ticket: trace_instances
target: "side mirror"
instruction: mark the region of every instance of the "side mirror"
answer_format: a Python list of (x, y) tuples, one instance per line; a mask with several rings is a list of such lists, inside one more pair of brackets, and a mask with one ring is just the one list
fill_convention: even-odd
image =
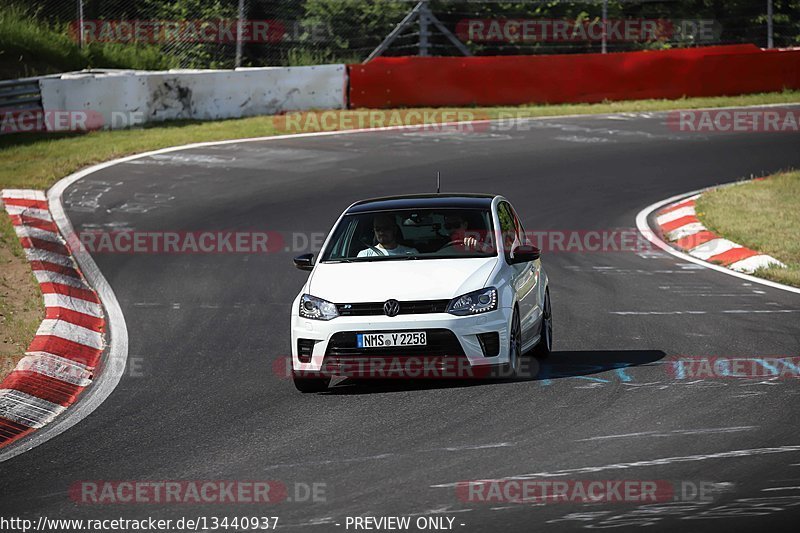
[(294, 266), (300, 270), (309, 271), (313, 270), (313, 253), (309, 253), (298, 256), (293, 259)]
[(534, 246), (525, 246), (521, 245), (513, 249), (511, 256), (509, 259), (509, 264), (516, 264), (534, 261), (540, 258), (541, 254), (541, 250)]

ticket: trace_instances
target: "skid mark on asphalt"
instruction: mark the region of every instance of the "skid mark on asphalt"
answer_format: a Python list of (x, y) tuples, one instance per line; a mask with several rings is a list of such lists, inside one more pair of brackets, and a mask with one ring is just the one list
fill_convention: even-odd
[(656, 270), (634, 269), (626, 269), (614, 267), (585, 267), (574, 265), (567, 265), (565, 268), (575, 273), (591, 273), (605, 275), (617, 275), (624, 276), (637, 275), (650, 276), (662, 274), (669, 274), (692, 275), (698, 273), (697, 269), (691, 268), (682, 268), (679, 270)]
[(422, 449), (406, 453), (386, 453), (369, 456), (334, 459), (293, 463), (277, 464), (264, 467), (264, 470), (271, 470), (285, 468), (292, 468), (341, 464), (370, 461), (377, 461), (392, 458), (412, 457), (421, 453), (446, 452), (463, 452), (496, 448), (514, 447), (516, 443), (505, 442), (474, 445), (468, 445)]
[(570, 521), (584, 523), (583, 528), (596, 529), (604, 529), (620, 527), (649, 526), (654, 525), (668, 518), (688, 520), (730, 519), (735, 516), (763, 516), (788, 510), (793, 507), (800, 506), (800, 496), (775, 496), (777, 497), (740, 498), (723, 505), (714, 505), (712, 501), (681, 501), (643, 505), (624, 513), (616, 514), (612, 511), (603, 511), (588, 513), (569, 513), (560, 518), (547, 521), (548, 524)]
[(699, 315), (706, 314), (706, 311), (609, 311), (610, 314), (621, 315), (625, 316), (632, 315)]
[(734, 427), (694, 429), (685, 429), (673, 430), (665, 432), (651, 431), (613, 435), (597, 436), (583, 439), (579, 439), (575, 442), (592, 441), (625, 438), (650, 437), (666, 437), (705, 434), (712, 434), (729, 433), (754, 430), (759, 426), (736, 426)]
[(162, 207), (167, 207), (175, 198), (174, 196), (161, 193), (135, 193), (133, 201), (124, 203), (117, 206), (112, 206), (106, 209), (106, 213), (112, 213), (119, 212), (131, 214), (145, 214)]
[[(747, 377), (743, 376), (730, 376), (726, 379), (712, 379), (692, 378), (686, 375), (675, 361), (659, 361), (642, 365), (632, 365), (625, 363), (620, 363), (618, 368), (609, 369), (587, 365), (561, 365), (543, 366), (536, 381), (542, 386), (552, 386), (557, 383), (562, 386), (571, 386), (575, 389), (613, 387), (620, 391), (631, 392), (674, 389), (678, 387), (695, 390), (702, 389), (729, 389), (732, 398), (743, 398), (762, 395), (764, 388), (782, 387), (782, 393), (792, 395), (800, 393), (793, 388), (794, 380), (775, 375)], [(648, 367), (662, 367), (664, 380), (652, 380), (653, 376)], [(758, 357), (743, 357), (742, 360), (754, 360), (768, 370), (774, 371), (767, 362)], [(574, 375), (590, 371), (597, 369), (597, 375)], [(761, 387), (763, 391), (741, 390), (746, 387)], [(646, 380), (642, 380), (639, 373), (647, 372)], [(586, 385), (586, 381), (591, 381), (591, 386)]]
[(63, 199), (65, 207), (75, 211), (84, 212), (94, 212), (100, 208), (100, 198), (107, 192), (111, 190), (112, 184), (104, 181), (89, 181), (82, 182), (75, 186)]
[(693, 142), (706, 137), (698, 135), (676, 135), (655, 133), (639, 130), (631, 130), (615, 129), (607, 127), (591, 127), (559, 122), (521, 119), (513, 123), (519, 131), (534, 130), (555, 130), (567, 133), (580, 134), (586, 136), (617, 139), (622, 140), (655, 140), (659, 139), (684, 142), (688, 140)]
[[(783, 453), (800, 453), (800, 445), (784, 445), (786, 446), (745, 449), (705, 454), (667, 457), (655, 459), (576, 468), (557, 470), (550, 472), (537, 472), (504, 477), (491, 480), (495, 481), (520, 480), (530, 479), (560, 477), (571, 475), (591, 474), (601, 472), (646, 467), (671, 465), (672, 464), (734, 458), (750, 457)], [(432, 488), (452, 488), (458, 486), (458, 482), (452, 482), (443, 484), (431, 485)]]
[(228, 165), (237, 159), (232, 156), (224, 157), (200, 154), (190, 154), (168, 153), (154, 155), (133, 160), (125, 163), (131, 165), (168, 165), (172, 164), (183, 165), (198, 165), (203, 166), (224, 165)]
[(287, 523), (281, 520), (280, 525), (281, 529), (286, 528), (309, 527), (313, 526), (326, 525), (330, 525), (335, 523), (335, 519), (332, 517), (323, 517), (319, 518), (313, 518), (305, 521), (293, 523)]
[(619, 141), (610, 138), (598, 137), (589, 137), (574, 135), (572, 136), (557, 136), (553, 139), (560, 141), (578, 143), (594, 144), (601, 143), (615, 143)]
[[(464, 141), (502, 141), (511, 140), (512, 136), (505, 134), (469, 131), (459, 131), (455, 129), (451, 131), (447, 130), (441, 131), (401, 133), (402, 138), (414, 141), (419, 141), (428, 142), (432, 141), (436, 142), (441, 140), (461, 142)], [(402, 142), (398, 142), (393, 145), (402, 145)]]

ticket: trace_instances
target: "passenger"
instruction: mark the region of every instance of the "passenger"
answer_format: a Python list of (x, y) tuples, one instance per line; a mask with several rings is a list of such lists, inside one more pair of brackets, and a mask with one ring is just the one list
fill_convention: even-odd
[(357, 257), (374, 257), (382, 254), (387, 256), (408, 255), (415, 255), (420, 253), (414, 248), (402, 245), (397, 240), (400, 232), (398, 227), (392, 216), (382, 214), (376, 216), (373, 221), (373, 227), (375, 238), (377, 245), (373, 247), (367, 248), (358, 252)]

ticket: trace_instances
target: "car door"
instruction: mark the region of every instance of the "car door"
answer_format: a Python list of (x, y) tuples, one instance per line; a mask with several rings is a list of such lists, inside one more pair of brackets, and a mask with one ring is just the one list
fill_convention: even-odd
[[(539, 261), (532, 261), (511, 265), (514, 271), (514, 288), (516, 292), (519, 306), (523, 345), (538, 333), (537, 325), (541, 311), (538, 299)], [(508, 213), (513, 223), (513, 233), (512, 250), (519, 246), (530, 246), (528, 239), (516, 213), (510, 204), (503, 202)], [(505, 217), (501, 215), (501, 226)]]

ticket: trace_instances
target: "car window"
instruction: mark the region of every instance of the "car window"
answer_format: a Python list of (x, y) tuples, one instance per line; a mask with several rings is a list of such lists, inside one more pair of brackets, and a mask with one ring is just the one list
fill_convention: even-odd
[(524, 228), (521, 223), (520, 219), (515, 210), (511, 207), (512, 212), (514, 219), (519, 244), (529, 245), (530, 243), (525, 232)]
[(345, 215), (333, 231), (329, 242), (321, 256), (321, 261), (370, 261), (374, 260), (483, 257), (497, 254), (493, 239), (492, 218), (489, 209), (467, 209), (442, 208), (434, 209), (378, 211)]
[(498, 214), (500, 225), (502, 238), (506, 256), (508, 257), (511, 250), (517, 240), (517, 224), (515, 220), (515, 216), (511, 207), (507, 202), (501, 202), (498, 206)]

